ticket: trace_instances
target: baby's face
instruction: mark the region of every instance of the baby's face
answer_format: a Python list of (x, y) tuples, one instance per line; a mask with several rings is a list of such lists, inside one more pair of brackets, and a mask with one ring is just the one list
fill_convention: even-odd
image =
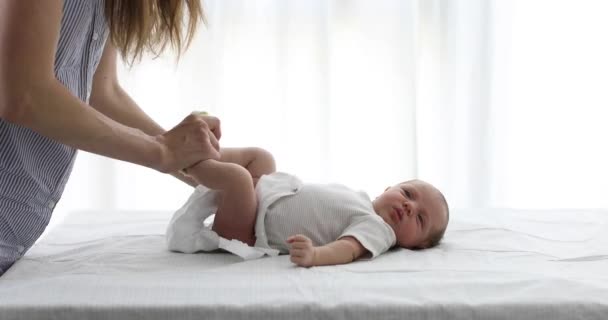
[(398, 245), (402, 247), (411, 249), (428, 247), (428, 242), (430, 235), (437, 231), (446, 227), (447, 221), (447, 212), (439, 191), (431, 185), (423, 181), (417, 180), (412, 180), (387, 188), (384, 193), (374, 200), (373, 205), (376, 213), (382, 217), (386, 223), (392, 227), (396, 235)]

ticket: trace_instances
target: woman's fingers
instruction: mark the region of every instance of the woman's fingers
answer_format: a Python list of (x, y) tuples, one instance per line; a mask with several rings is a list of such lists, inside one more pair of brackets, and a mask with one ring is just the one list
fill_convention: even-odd
[[(203, 116), (192, 114), (186, 117), (176, 126), (163, 134), (163, 142), (166, 152), (164, 152), (163, 167), (161, 171), (166, 172), (172, 172), (187, 168), (203, 160), (220, 158), (219, 149), (219, 143), (216, 136), (210, 129)], [(212, 117), (208, 117), (216, 120), (211, 121), (214, 128), (219, 129), (219, 119)]]
[(204, 129), (206, 132), (210, 132), (213, 134), (208, 135), (212, 146), (219, 151), (219, 140), (221, 137), (221, 133), (220, 120), (216, 117), (210, 116), (205, 112), (195, 112), (188, 116), (194, 119), (199, 120), (204, 122)]
[(203, 115), (202, 118), (207, 124), (210, 131), (213, 133), (216, 140), (220, 140), (221, 138), (221, 129), (220, 122), (219, 118), (207, 115)]
[[(215, 135), (211, 130), (208, 124), (204, 119), (204, 117), (196, 115), (189, 115), (185, 120), (192, 128), (193, 132), (189, 133), (192, 135), (193, 141), (196, 145), (190, 146), (195, 148), (200, 145), (202, 154), (201, 155), (206, 158), (198, 160), (205, 160), (209, 158), (218, 159), (219, 157), (219, 150), (220, 148), (218, 140)], [(186, 136), (186, 140), (188, 140), (189, 136)], [(217, 153), (213, 151), (217, 151)]]
[(208, 135), (210, 143), (215, 150), (219, 152), (220, 151), (220, 147), (219, 142), (217, 137), (212, 133), (213, 134)]

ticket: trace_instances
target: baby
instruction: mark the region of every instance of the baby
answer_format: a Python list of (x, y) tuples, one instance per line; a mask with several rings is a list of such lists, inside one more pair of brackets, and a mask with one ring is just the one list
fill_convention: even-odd
[(372, 202), (364, 192), (357, 192), (338, 184), (305, 184), (292, 175), (276, 172), (274, 158), (269, 152), (259, 148), (226, 148), (221, 151), (221, 160), (206, 160), (189, 169), (187, 173), (202, 185), (218, 191), (217, 208), (212, 228), (219, 236), (228, 239), (237, 239), (251, 246), (276, 249), (283, 253), (289, 253), (292, 262), (303, 267), (349, 263), (365, 255), (375, 257), (396, 245), (410, 249), (424, 249), (437, 245), (442, 238), (449, 220), (449, 211), (447, 203), (441, 192), (428, 183), (418, 180), (406, 181), (388, 188)]

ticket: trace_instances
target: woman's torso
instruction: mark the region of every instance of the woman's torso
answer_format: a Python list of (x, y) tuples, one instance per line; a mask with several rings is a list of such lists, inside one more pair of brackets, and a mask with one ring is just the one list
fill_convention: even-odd
[[(49, 221), (53, 210), (62, 193), (72, 168), (76, 150), (39, 134), (27, 128), (0, 119), (0, 218), (0, 270), (4, 261), (16, 260), (31, 246), (42, 233)], [(90, 96), (93, 76), (102, 54), (107, 34), (107, 29), (104, 16), (104, 0), (65, 0), (63, 10), (60, 32), (55, 59), (55, 76), (73, 95), (86, 102)]]

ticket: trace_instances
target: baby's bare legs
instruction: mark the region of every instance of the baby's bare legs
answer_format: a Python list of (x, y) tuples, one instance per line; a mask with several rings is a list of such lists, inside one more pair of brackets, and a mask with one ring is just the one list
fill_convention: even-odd
[(276, 171), (275, 161), (273, 155), (269, 152), (261, 148), (249, 147), (251, 148), (225, 148), (221, 150), (221, 157), (220, 161), (239, 164), (248, 170), (252, 177), (254, 185), (255, 186), (262, 175), (272, 173)]
[(257, 201), (254, 187), (261, 176), (275, 171), (274, 159), (270, 153), (260, 148), (226, 148), (221, 151), (221, 161), (211, 160), (206, 160), (189, 169), (188, 173), (199, 183), (213, 189), (221, 191), (218, 209), (214, 219), (213, 230), (223, 237), (229, 239), (236, 239), (251, 245), (255, 244), (255, 222), (257, 214)]

